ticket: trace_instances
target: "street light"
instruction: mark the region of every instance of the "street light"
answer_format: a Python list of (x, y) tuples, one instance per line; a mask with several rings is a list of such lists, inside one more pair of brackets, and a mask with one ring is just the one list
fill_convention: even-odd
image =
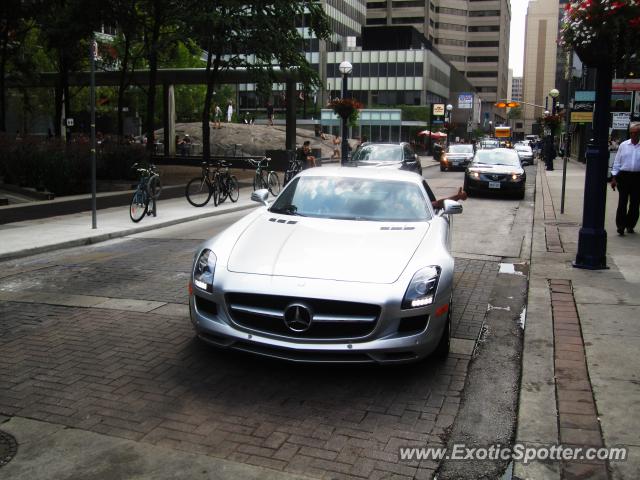
[(552, 114), (555, 115), (556, 113), (556, 99), (560, 96), (560, 91), (554, 88), (549, 91), (549, 95), (552, 99)]
[(451, 104), (447, 104), (446, 106), (448, 122), (447, 133), (446, 145), (448, 148), (450, 140), (449, 138), (450, 136), (451, 124), (451, 114), (453, 107)]
[[(342, 99), (346, 99), (347, 95), (348, 87), (348, 75), (351, 74), (353, 67), (351, 63), (345, 60), (339, 64), (339, 70), (342, 75)], [(348, 150), (349, 149), (347, 137), (347, 119), (342, 117), (342, 133), (341, 156), (341, 164), (344, 165), (348, 162)]]

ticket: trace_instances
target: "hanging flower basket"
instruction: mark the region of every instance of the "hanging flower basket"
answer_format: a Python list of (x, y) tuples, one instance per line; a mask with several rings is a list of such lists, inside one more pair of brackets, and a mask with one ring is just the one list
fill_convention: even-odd
[(346, 121), (347, 121), (350, 126), (356, 126), (359, 115), (359, 110), (364, 107), (360, 102), (355, 99), (339, 99), (337, 98), (328, 103), (328, 107), (332, 109), (339, 116)]
[(559, 113), (555, 115), (548, 115), (538, 118), (538, 122), (542, 124), (546, 130), (548, 128), (552, 134), (557, 134), (562, 123), (562, 117)]
[(577, 0), (565, 4), (560, 43), (566, 47), (574, 49), (582, 61), (589, 66), (597, 66), (609, 61), (614, 65), (629, 64), (631, 57), (640, 50), (640, 2), (636, 0)]

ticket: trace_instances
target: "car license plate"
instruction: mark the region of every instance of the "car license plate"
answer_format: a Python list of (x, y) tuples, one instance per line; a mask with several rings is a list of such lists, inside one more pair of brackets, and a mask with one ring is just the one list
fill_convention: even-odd
[(461, 163), (457, 160), (453, 160), (453, 162), (452, 162), (454, 166), (457, 166)]
[(501, 186), (500, 182), (489, 182), (489, 188), (494, 189), (499, 189)]

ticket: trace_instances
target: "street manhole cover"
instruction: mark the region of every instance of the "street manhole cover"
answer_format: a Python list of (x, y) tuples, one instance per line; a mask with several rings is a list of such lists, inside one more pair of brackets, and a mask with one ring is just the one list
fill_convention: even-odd
[(6, 465), (15, 455), (17, 451), (17, 444), (15, 438), (6, 432), (0, 431), (0, 467)]

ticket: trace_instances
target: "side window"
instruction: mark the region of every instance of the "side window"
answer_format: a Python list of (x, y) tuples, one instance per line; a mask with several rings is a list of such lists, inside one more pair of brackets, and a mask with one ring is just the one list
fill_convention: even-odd
[(410, 147), (406, 146), (405, 145), (403, 149), (404, 161), (409, 162), (415, 161), (415, 158), (412, 151)]
[(426, 191), (430, 201), (432, 202), (436, 201), (436, 198), (432, 191), (425, 180), (424, 182), (424, 179), (422, 183), (425, 190)]

